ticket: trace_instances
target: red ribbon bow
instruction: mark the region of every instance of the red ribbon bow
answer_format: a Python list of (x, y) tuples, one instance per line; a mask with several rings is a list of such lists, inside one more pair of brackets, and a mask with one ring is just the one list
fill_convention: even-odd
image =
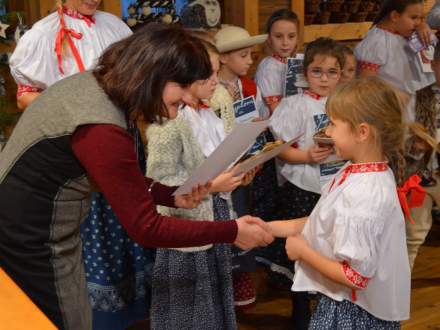
[(62, 67), (62, 50), (63, 42), (64, 38), (66, 38), (71, 49), (73, 55), (78, 67), (78, 70), (81, 72), (86, 71), (80, 55), (73, 41), (72, 37), (78, 40), (82, 39), (82, 34), (75, 31), (66, 27), (65, 21), (63, 15), (62, 8), (59, 8), (60, 22), (61, 27), (57, 34), (56, 38), (55, 51), (57, 55), (58, 67), (59, 72), (64, 75), (64, 71)]
[[(425, 189), (420, 185), (421, 179), (418, 175), (414, 174), (404, 183), (402, 187), (398, 187), (397, 189), (399, 201), (406, 217), (407, 217), (411, 224), (414, 224), (414, 220), (412, 218), (410, 214), (410, 208), (422, 207), (423, 203), (426, 193)], [(411, 195), (407, 198), (408, 194)]]

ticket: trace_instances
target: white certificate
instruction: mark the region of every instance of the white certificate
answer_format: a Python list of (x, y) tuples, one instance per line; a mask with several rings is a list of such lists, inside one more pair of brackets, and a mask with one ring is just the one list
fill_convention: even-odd
[(205, 161), (198, 169), (194, 171), (189, 179), (173, 193), (173, 196), (190, 193), (194, 187), (200, 184), (205, 184), (215, 178), (221, 173), (225, 171), (246, 153), (255, 142), (256, 137), (268, 127), (268, 121), (259, 121), (261, 122), (241, 123), (236, 123), (232, 131), (225, 139)]

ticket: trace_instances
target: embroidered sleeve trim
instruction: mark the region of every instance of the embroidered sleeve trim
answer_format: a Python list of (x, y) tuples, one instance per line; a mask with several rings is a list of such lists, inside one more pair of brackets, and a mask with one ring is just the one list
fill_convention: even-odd
[(364, 61), (359, 61), (358, 65), (359, 67), (359, 69), (367, 70), (375, 72), (378, 72), (381, 66), (378, 64), (376, 64)]
[(358, 288), (361, 289), (365, 289), (367, 286), (370, 279), (370, 278), (365, 277), (360, 274), (355, 270), (345, 261), (342, 263), (342, 267), (344, 274), (348, 281), (349, 281)]
[(17, 98), (21, 97), (22, 96), (27, 93), (39, 93), (43, 91), (41, 88), (35, 87), (32, 86), (19, 84), (18, 87), (17, 94)]
[(282, 100), (282, 96), (280, 95), (275, 95), (273, 96), (268, 96), (263, 98), (265, 102), (267, 105), (271, 105), (275, 103), (280, 102)]

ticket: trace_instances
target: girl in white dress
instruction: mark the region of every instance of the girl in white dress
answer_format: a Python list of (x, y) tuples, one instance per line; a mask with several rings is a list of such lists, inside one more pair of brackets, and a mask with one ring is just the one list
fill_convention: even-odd
[[(278, 172), (285, 182), (279, 188), (279, 196), (277, 200), (277, 219), (283, 219), (300, 218), (309, 215), (317, 203), (321, 193), (321, 188), (341, 167), (343, 163), (335, 157), (333, 148), (327, 145), (321, 146), (315, 144), (313, 136), (327, 125), (328, 119), (325, 109), (327, 98), (330, 92), (335, 89), (339, 81), (344, 61), (344, 56), (339, 45), (333, 40), (326, 38), (320, 38), (309, 44), (305, 51), (304, 64), (305, 76), (310, 88), (303, 93), (284, 98), (272, 116), (270, 122), (270, 127), (275, 137), (287, 141), (296, 137), (301, 136), (296, 146), (290, 148), (279, 155), (279, 159), (283, 162)], [(284, 282), (290, 286), (293, 278), (293, 263), (288, 259), (284, 249), (285, 240), (279, 239), (274, 242), (273, 246), (277, 246), (276, 253), (266, 254), (272, 270), (284, 275)], [(295, 292), (292, 296), (293, 302), (293, 322), (298, 329), (306, 329), (309, 311), (308, 306), (304, 301), (308, 294)]]
[(273, 53), (262, 60), (258, 66), (255, 78), (257, 85), (261, 92), (265, 105), (269, 109), (265, 112), (272, 114), (283, 97), (284, 91), (284, 86), (287, 64), (287, 58), (294, 56), (297, 48), (299, 25), (299, 19), (295, 13), (287, 9), (281, 9), (274, 12), (268, 20), (266, 30), (268, 34), (267, 42)]
[(405, 239), (405, 220), (399, 200), (406, 200), (397, 193), (396, 182), (402, 184), (405, 164), (403, 153), (404, 129), (401, 104), (396, 93), (388, 84), (377, 78), (369, 77), (341, 85), (330, 97), (327, 103), (327, 112), (331, 121), (326, 132), (334, 141), (336, 151), (339, 157), (351, 160), (323, 189), (322, 196), (310, 216), (300, 219), (271, 223), (275, 235), (287, 237), (286, 250), (290, 258), (297, 261), (292, 291), (317, 291), (320, 295), (320, 300), (311, 320), (310, 329), (399, 329), (401, 320), (409, 319), (410, 295), (410, 271)]
[(404, 101), (409, 103), (404, 115), (407, 121), (414, 121), (415, 95), (416, 91), (434, 83), (435, 79), (433, 73), (427, 73), (423, 72), (422, 66), (417, 57), (417, 54), (408, 47), (408, 39), (416, 30), (420, 25), (422, 21), (423, 11), (423, 0), (388, 0), (383, 2), (382, 8), (371, 29), (360, 43), (355, 47), (355, 55), (358, 62), (359, 71), (361, 76), (377, 75), (391, 84), (400, 91)]

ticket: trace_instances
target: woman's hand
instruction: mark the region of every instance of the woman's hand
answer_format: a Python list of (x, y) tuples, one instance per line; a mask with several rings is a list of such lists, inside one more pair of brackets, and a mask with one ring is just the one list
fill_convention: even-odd
[(292, 236), (287, 238), (285, 248), (287, 254), (290, 260), (300, 260), (302, 257), (304, 249), (308, 247), (308, 243), (307, 242), (302, 235), (303, 234), (297, 234), (299, 235)]
[(197, 207), (210, 191), (212, 184), (213, 183), (209, 182), (204, 185), (199, 185), (193, 188), (191, 193), (181, 195), (174, 196), (175, 206), (179, 208), (190, 209)]
[(250, 216), (245, 216), (236, 220), (238, 228), (236, 240), (235, 239), (234, 244), (241, 249), (246, 250), (254, 248), (259, 246), (263, 247), (268, 245), (272, 242), (274, 238), (269, 229), (268, 224), (261, 220), (261, 219)]
[(240, 185), (242, 184), (243, 179), (245, 175), (244, 174), (236, 175), (233, 174), (233, 170), (229, 170), (229, 171), (224, 172), (217, 176), (213, 181), (212, 186), (210, 191), (213, 192), (230, 192), (234, 190)]
[(320, 147), (317, 145), (312, 145), (307, 151), (309, 158), (309, 163), (320, 163), (329, 157), (333, 152), (333, 148), (331, 147)]

